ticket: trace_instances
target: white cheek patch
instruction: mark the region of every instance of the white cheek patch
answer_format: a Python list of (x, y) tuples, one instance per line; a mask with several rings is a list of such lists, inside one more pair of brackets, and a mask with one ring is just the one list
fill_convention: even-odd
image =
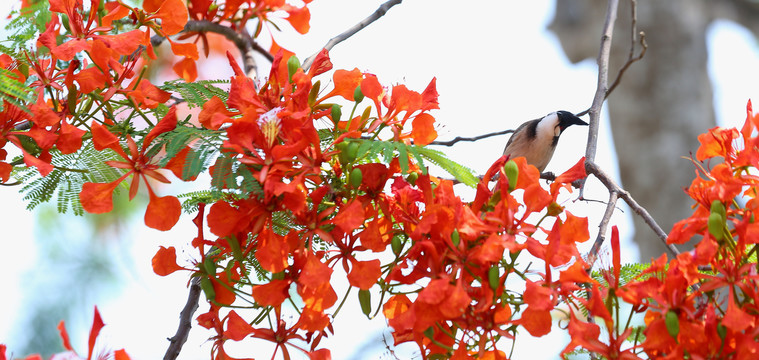
[(561, 134), (561, 130), (560, 126), (555, 126), (554, 129), (554, 136), (557, 137)]

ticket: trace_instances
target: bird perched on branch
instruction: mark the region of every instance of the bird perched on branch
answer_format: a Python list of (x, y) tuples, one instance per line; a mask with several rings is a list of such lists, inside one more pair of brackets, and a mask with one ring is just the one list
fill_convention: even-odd
[(507, 143), (503, 154), (514, 158), (522, 156), (526, 158), (528, 164), (535, 166), (541, 173), (551, 159), (558, 142), (560, 136), (565, 129), (572, 125), (589, 125), (587, 123), (568, 111), (556, 111), (538, 119), (528, 121), (519, 126), (514, 132)]

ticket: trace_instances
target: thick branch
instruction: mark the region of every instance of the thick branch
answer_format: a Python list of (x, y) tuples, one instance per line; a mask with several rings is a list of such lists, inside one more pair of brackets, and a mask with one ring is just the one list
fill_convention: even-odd
[[(340, 34), (329, 40), (323, 49), (330, 50), (339, 43), (349, 38), (386, 14), (390, 8), (402, 2), (402, 0), (389, 0), (381, 5), (375, 12), (357, 24)], [(302, 68), (306, 71), (310, 68), (316, 56), (321, 50), (320, 51), (306, 59), (303, 64)]]
[(169, 338), (170, 344), (164, 356), (164, 360), (172, 360), (176, 359), (188, 337), (192, 324), (191, 318), (197, 309), (201, 290), (199, 277), (194, 277), (191, 282), (190, 289), (187, 301), (183, 309), (180, 313), (180, 322), (176, 334), (171, 338)]

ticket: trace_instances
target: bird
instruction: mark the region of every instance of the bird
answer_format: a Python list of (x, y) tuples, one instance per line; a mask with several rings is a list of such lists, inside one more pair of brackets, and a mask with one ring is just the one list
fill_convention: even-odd
[(541, 118), (528, 121), (520, 125), (513, 133), (506, 144), (503, 155), (508, 155), (511, 159), (522, 156), (526, 158), (527, 163), (533, 165), (542, 173), (551, 159), (558, 142), (560, 136), (565, 129), (572, 125), (588, 125), (588, 123), (580, 119), (571, 112), (560, 110), (561, 111), (552, 112)]

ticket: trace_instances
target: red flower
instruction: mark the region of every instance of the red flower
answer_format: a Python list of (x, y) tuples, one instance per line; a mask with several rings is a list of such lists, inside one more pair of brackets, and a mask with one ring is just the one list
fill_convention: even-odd
[(157, 171), (159, 167), (152, 162), (153, 158), (147, 154), (148, 146), (158, 135), (173, 130), (177, 125), (176, 108), (172, 107), (167, 114), (144, 138), (142, 145), (139, 149), (130, 135), (126, 137), (129, 153), (124, 152), (117, 137), (102, 125), (96, 123), (92, 124), (93, 141), (97, 150), (108, 148), (113, 150), (126, 161), (107, 161), (106, 163), (113, 167), (130, 170), (111, 183), (84, 183), (80, 195), (80, 200), (84, 209), (91, 213), (104, 213), (112, 210), (112, 192), (127, 176), (134, 175), (131, 184), (129, 194), (130, 200), (134, 198), (139, 188), (140, 177), (145, 181), (150, 199), (145, 215), (145, 224), (155, 229), (165, 231), (171, 229), (178, 220), (181, 213), (181, 207), (178, 199), (172, 196), (158, 197), (154, 192), (148, 181), (148, 177), (166, 183), (170, 182), (167, 178)]

